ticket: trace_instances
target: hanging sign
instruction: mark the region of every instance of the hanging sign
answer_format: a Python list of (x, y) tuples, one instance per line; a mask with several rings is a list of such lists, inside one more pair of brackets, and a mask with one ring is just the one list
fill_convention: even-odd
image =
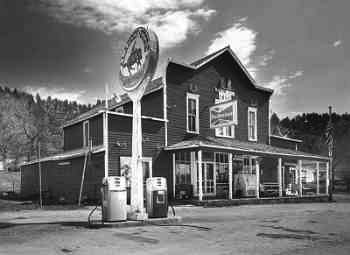
[(210, 114), (210, 128), (215, 128), (233, 125), (235, 124), (236, 126), (237, 122), (237, 100), (232, 100), (234, 101), (224, 102), (226, 103), (217, 104), (209, 108)]
[(119, 78), (123, 89), (128, 92), (143, 88), (149, 83), (153, 76), (157, 66), (159, 51), (159, 46), (158, 39), (155, 33), (152, 31), (143, 27), (136, 28), (127, 41), (121, 56)]

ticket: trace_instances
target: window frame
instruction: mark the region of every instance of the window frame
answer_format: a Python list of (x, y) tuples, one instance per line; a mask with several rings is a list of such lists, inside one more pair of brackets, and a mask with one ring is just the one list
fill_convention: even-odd
[[(189, 133), (195, 134), (199, 134), (199, 95), (197, 94), (190, 93), (186, 93), (186, 132)], [(189, 130), (189, 99), (195, 100), (196, 104), (196, 108), (195, 125), (195, 131)]]
[[(257, 118), (258, 120), (257, 115), (257, 107), (248, 107), (248, 116), (247, 120), (248, 124), (248, 139), (249, 141), (253, 141), (256, 142), (257, 140)], [(253, 112), (254, 114), (254, 137), (251, 137), (250, 134), (250, 127), (253, 125), (250, 125), (250, 113)]]
[[(83, 123), (83, 147), (87, 147), (89, 146), (90, 134), (90, 127), (89, 120), (85, 120)], [(87, 134), (86, 133), (85, 125), (87, 124)], [(86, 135), (87, 135), (87, 139), (86, 140)]]

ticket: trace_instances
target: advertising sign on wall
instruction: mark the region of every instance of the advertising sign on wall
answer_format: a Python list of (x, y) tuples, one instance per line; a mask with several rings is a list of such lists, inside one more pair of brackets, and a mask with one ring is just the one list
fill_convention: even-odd
[(210, 112), (210, 128), (215, 128), (237, 124), (237, 100), (233, 100), (233, 101), (223, 103), (212, 106), (209, 110)]

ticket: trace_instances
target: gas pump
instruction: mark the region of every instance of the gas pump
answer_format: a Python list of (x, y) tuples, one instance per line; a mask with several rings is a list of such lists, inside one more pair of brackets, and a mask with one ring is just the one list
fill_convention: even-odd
[(124, 221), (127, 219), (126, 198), (127, 200), (126, 191), (126, 184), (125, 177), (121, 176), (113, 176), (109, 177), (103, 178), (101, 191), (102, 199), (102, 222), (109, 221)]
[(151, 177), (146, 180), (146, 190), (147, 194), (146, 199), (146, 207), (149, 218), (163, 218), (167, 217), (168, 211), (167, 188), (167, 186), (166, 179), (162, 177)]

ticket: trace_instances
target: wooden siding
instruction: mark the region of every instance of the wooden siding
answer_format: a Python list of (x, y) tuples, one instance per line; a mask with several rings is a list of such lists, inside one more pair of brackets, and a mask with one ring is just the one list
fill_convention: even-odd
[(72, 150), (80, 148), (84, 147), (83, 146), (83, 122), (81, 122), (74, 125), (64, 128), (64, 151)]
[[(113, 115), (110, 114), (108, 123), (109, 133), (108, 140), (109, 138), (109, 175), (120, 175), (120, 156), (131, 156), (132, 144), (131, 145), (132, 137), (132, 118), (130, 117)], [(151, 120), (142, 120), (143, 138), (143, 157), (152, 157), (155, 162), (164, 145), (164, 123), (162, 122)], [(153, 161), (153, 168), (157, 167)]]
[(92, 144), (93, 146), (102, 145), (103, 143), (103, 114), (101, 114), (94, 117), (89, 120), (90, 124), (89, 123), (90, 127), (89, 132), (90, 139), (92, 139)]
[[(57, 201), (60, 197), (64, 197), (65, 201), (73, 203), (77, 202), (78, 200), (84, 162), (84, 157), (79, 157), (57, 161), (47, 161), (41, 163), (42, 173), (42, 191), (49, 196), (52, 200)], [(85, 179), (82, 198), (95, 199), (100, 199), (100, 193), (99, 189), (101, 185), (104, 174), (104, 153), (99, 153), (91, 156), (91, 160), (87, 168), (85, 175)], [(35, 197), (39, 197), (39, 178), (38, 163), (22, 166), (21, 171), (21, 196), (24, 198)]]
[(232, 87), (238, 99), (238, 124), (235, 130), (235, 138), (244, 141), (248, 141), (248, 106), (255, 106), (258, 108), (257, 117), (257, 128), (258, 142), (268, 144), (268, 133), (269, 124), (268, 120), (269, 116), (269, 93), (255, 89), (239, 67), (228, 54), (223, 54), (222, 56), (195, 71), (170, 63), (167, 70), (167, 87), (168, 130), (168, 145), (170, 145), (197, 135), (190, 134), (186, 133), (186, 93), (189, 92), (188, 87), (192, 84), (196, 85), (198, 89), (194, 94), (199, 94), (199, 116), (200, 122), (199, 137), (215, 136), (215, 131), (209, 128), (209, 107), (213, 105), (216, 96), (215, 89), (222, 78), (230, 78), (232, 82)]
[[(69, 126), (64, 128), (64, 150), (66, 151), (71, 150), (78, 149), (83, 147), (83, 122), (80, 122), (76, 124), (71, 126)], [(89, 119), (89, 135), (90, 139), (92, 139), (93, 146), (102, 145), (103, 143), (103, 116), (104, 115), (100, 114), (96, 116)]]
[[(159, 90), (145, 96), (141, 99), (141, 107), (142, 115), (145, 116), (155, 117), (159, 118), (163, 118), (163, 89), (159, 89)], [(129, 103), (124, 104), (123, 109), (124, 107), (124, 113), (127, 113), (132, 114), (132, 102), (127, 102)]]

